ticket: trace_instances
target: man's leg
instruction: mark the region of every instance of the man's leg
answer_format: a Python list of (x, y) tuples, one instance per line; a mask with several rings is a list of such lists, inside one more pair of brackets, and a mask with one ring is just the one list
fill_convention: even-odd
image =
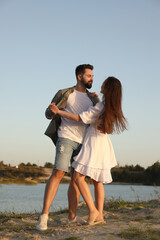
[(44, 200), (42, 215), (40, 217), (39, 221), (37, 225), (37, 229), (40, 230), (46, 230), (47, 228), (47, 223), (49, 211), (49, 209), (56, 195), (59, 185), (60, 182), (66, 171), (68, 171), (69, 163), (74, 150), (72, 145), (72, 141), (68, 139), (62, 138), (58, 138), (58, 140), (56, 146), (56, 151), (55, 164), (54, 169), (51, 176), (48, 181), (45, 189)]
[[(80, 193), (74, 178), (73, 179), (74, 170), (71, 165), (71, 168), (71, 180), (68, 190), (68, 204), (69, 212), (68, 219), (71, 220), (75, 218), (80, 196)], [(77, 143), (75, 143), (74, 149), (71, 160), (71, 164), (72, 164), (73, 160), (74, 162), (74, 157), (79, 153), (82, 146), (81, 144)]]
[(54, 169), (51, 176), (48, 181), (46, 185), (44, 197), (43, 209), (42, 214), (49, 214), (49, 209), (56, 195), (59, 185), (59, 184), (65, 173), (64, 171)]
[(48, 181), (46, 185), (44, 197), (43, 209), (42, 214), (39, 219), (39, 221), (36, 228), (41, 231), (46, 230), (47, 230), (47, 223), (49, 211), (49, 209), (56, 195), (59, 185), (60, 182), (65, 173), (64, 171), (60, 170), (58, 170), (54, 169), (51, 176)]
[(80, 196), (80, 193), (78, 188), (73, 178), (73, 173), (71, 173), (71, 180), (68, 190), (68, 200), (69, 212), (68, 219), (71, 220), (75, 218), (78, 205)]

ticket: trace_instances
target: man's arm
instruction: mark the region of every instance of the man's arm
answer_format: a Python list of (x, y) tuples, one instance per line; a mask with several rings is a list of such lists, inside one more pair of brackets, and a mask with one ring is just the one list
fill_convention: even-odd
[(59, 110), (57, 106), (56, 107), (55, 103), (51, 103), (50, 106), (50, 110), (51, 110), (53, 114), (57, 114), (63, 117), (77, 122), (81, 122), (82, 121), (79, 115), (77, 114), (70, 113), (65, 111)]

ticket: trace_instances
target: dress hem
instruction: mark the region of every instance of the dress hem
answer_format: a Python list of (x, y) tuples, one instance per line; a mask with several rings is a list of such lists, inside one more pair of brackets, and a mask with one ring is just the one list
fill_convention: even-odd
[(86, 176), (88, 176), (92, 179), (98, 182), (101, 182), (105, 184), (110, 183), (113, 181), (111, 174), (111, 173), (110, 169), (100, 169), (89, 167), (85, 165), (78, 163), (80, 162), (74, 161), (73, 160), (72, 166), (75, 170), (75, 171), (80, 173)]

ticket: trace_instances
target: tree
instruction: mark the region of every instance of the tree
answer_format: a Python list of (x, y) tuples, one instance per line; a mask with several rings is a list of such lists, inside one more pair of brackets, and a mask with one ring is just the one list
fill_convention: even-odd
[(151, 166), (146, 169), (145, 174), (146, 179), (146, 183), (160, 185), (160, 162), (158, 161), (156, 162)]
[(46, 162), (44, 165), (45, 168), (53, 168), (53, 164), (49, 162)]

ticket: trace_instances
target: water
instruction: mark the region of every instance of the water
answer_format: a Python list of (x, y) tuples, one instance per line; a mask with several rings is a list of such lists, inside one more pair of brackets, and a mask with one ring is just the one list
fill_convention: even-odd
[[(43, 203), (43, 198), (44, 194), (45, 184), (39, 184), (30, 186), (26, 185), (15, 185), (17, 184), (8, 185), (2, 184), (0, 188), (0, 212), (28, 213), (41, 212)], [(142, 201), (145, 200), (145, 201), (153, 199), (157, 199), (160, 195), (160, 187), (147, 186), (127, 185), (117, 185), (109, 184), (104, 186), (105, 192), (105, 196), (108, 200), (112, 198), (116, 199), (120, 198), (126, 201), (134, 201), (138, 200)], [(67, 194), (68, 184), (60, 184), (57, 194), (54, 200), (50, 209), (51, 212), (60, 210), (66, 208), (68, 205)], [(94, 195), (94, 185), (89, 185), (91, 191), (93, 197)], [(84, 201), (81, 197), (79, 201)]]

